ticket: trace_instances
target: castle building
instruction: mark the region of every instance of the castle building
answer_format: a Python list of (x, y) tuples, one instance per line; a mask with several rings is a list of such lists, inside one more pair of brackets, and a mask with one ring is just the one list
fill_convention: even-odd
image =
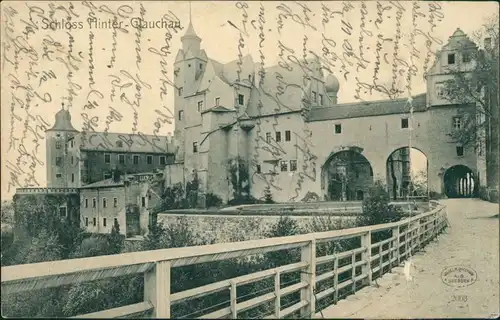
[(149, 219), (150, 200), (151, 194), (158, 194), (146, 182), (135, 179), (149, 172), (152, 177), (163, 171), (164, 187), (180, 183), (185, 187), (193, 177), (197, 177), (198, 195), (201, 205), (208, 194), (216, 195), (226, 202), (239, 195), (263, 198), (265, 190), (271, 190), (274, 201), (281, 202), (302, 201), (309, 198), (324, 200), (362, 200), (375, 181), (382, 181), (395, 199), (414, 195), (410, 186), (411, 148), (419, 150), (427, 157), (427, 191), (450, 197), (477, 195), (478, 185), (485, 185), (486, 171), (484, 155), (451, 139), (450, 133), (461, 128), (470, 117), (475, 117), (476, 105), (455, 104), (444, 98), (444, 82), (451, 77), (449, 73), (451, 67), (466, 71), (472, 63), (467, 52), (478, 49), (459, 28), (441, 49), (426, 76), (427, 92), (409, 98), (338, 104), (339, 81), (333, 74), (325, 74), (318, 58), (283, 67), (279, 65), (264, 67), (248, 55), (227, 63), (221, 63), (208, 57), (190, 20), (174, 65), (174, 82), (176, 90), (174, 99), (175, 125), (174, 137), (98, 132), (79, 132), (72, 126), (70, 112), (63, 108), (57, 113), (54, 126), (46, 132), (47, 164), (47, 187), (41, 191), (30, 188), (18, 189), (17, 195), (55, 193), (70, 193), (79, 195), (80, 225), (92, 232), (108, 232), (115, 219), (123, 226), (122, 232), (129, 234), (143, 233)]
[[(176, 161), (184, 177), (196, 171), (202, 193), (213, 193), (227, 201), (233, 198), (236, 190), (244, 184), (252, 197), (262, 198), (266, 187), (271, 188), (275, 201), (300, 201), (310, 193), (322, 200), (347, 200), (362, 199), (374, 181), (379, 180), (386, 184), (395, 198), (409, 195), (409, 147), (419, 150), (427, 157), (428, 191), (451, 197), (476, 195), (479, 184), (484, 184), (484, 168), (474, 149), (457, 144), (448, 134), (462, 127), (469, 116), (474, 116), (475, 105), (456, 105), (445, 99), (442, 91), (451, 66), (467, 68), (472, 63), (463, 49), (477, 50), (476, 45), (458, 28), (437, 55), (435, 62), (427, 73), (427, 92), (409, 98), (339, 104), (337, 100), (340, 83), (334, 75), (325, 75), (317, 58), (285, 68), (278, 65), (263, 68), (248, 55), (225, 64), (209, 58), (190, 21), (175, 61), (175, 138), (179, 145)], [(249, 172), (235, 185), (235, 178), (228, 166), (242, 167)], [(410, 119), (410, 108), (414, 113)]]

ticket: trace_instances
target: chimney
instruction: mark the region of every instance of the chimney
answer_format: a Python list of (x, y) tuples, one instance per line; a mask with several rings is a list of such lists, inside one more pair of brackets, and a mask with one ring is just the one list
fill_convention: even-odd
[(491, 48), (491, 38), (489, 37), (487, 38), (485, 38), (484, 41), (484, 47), (486, 50), (490, 50)]

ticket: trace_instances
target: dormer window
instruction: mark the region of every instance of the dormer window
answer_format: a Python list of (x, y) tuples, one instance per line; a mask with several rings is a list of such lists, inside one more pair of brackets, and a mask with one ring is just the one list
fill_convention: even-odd
[(449, 54), (448, 55), (448, 65), (456, 64), (455, 63), (455, 54), (453, 53)]
[(198, 101), (198, 112), (201, 112), (203, 107), (203, 101)]
[(242, 94), (238, 94), (238, 104), (240, 105), (244, 105), (244, 95)]
[(123, 146), (123, 141), (117, 141), (116, 144), (117, 147), (122, 148)]

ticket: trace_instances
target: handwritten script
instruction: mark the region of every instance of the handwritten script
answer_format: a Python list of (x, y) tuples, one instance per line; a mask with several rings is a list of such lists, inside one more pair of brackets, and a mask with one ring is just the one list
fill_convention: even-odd
[[(55, 126), (55, 114), (62, 108), (70, 113), (73, 127), (80, 132), (77, 143), (81, 146), (94, 145), (98, 131), (104, 134), (95, 147), (110, 151), (117, 143), (108, 136), (117, 131), (125, 150), (134, 144), (149, 146), (159, 152), (167, 152), (162, 137), (175, 130), (173, 141), (191, 148), (182, 131), (195, 116), (198, 103), (187, 96), (203, 85), (210, 87), (214, 78), (207, 79), (202, 75), (211, 72), (232, 83), (227, 89), (228, 99), (220, 97), (226, 108), (235, 110), (235, 123), (251, 118), (254, 124), (249, 134), (251, 147), (247, 157), (253, 183), (261, 182), (268, 187), (287, 194), (287, 200), (296, 201), (302, 199), (307, 183), (318, 181), (323, 160), (311, 120), (315, 108), (334, 107), (337, 103), (411, 97), (425, 91), (424, 76), (432, 64), (435, 52), (443, 43), (439, 27), (446, 16), (439, 2), (364, 1), (348, 2), (231, 2), (197, 3), (177, 2), (160, 3), (74, 2), (6, 2), (2, 4), (2, 123), (2, 154), (7, 154), (2, 169), (2, 191), (12, 194), (16, 188), (44, 186), (47, 149), (46, 130)], [(328, 75), (335, 75), (341, 87), (335, 95), (326, 91), (324, 83)], [(184, 38), (190, 17), (202, 45), (198, 53), (195, 38)], [(193, 59), (193, 77), (188, 76), (180, 60)], [(204, 109), (214, 107), (215, 101), (204, 101)], [(77, 169), (80, 159), (75, 159), (71, 164)], [(184, 114), (175, 108), (182, 104)], [(205, 12), (210, 18), (198, 19)]]

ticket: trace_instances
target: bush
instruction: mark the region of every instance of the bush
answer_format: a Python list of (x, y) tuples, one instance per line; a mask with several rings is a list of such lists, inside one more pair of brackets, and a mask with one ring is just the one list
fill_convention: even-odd
[(487, 201), (489, 201), (489, 196), (487, 188), (484, 186), (480, 186), (479, 189), (478, 194), (480, 199)]
[(497, 190), (493, 189), (494, 190), (490, 190), (488, 200), (489, 201), (493, 203), (498, 203), (499, 201), (499, 195)]
[(223, 202), (221, 198), (218, 196), (212, 193), (208, 193), (205, 195), (206, 199), (206, 207), (209, 208), (215, 207), (219, 207), (221, 206)]
[(369, 191), (369, 195), (363, 202), (363, 211), (361, 215), (358, 219), (359, 226), (370, 225), (374, 225), (388, 223), (398, 221), (401, 217), (402, 213), (400, 208), (389, 204), (391, 198), (382, 183), (376, 182), (373, 187)]

